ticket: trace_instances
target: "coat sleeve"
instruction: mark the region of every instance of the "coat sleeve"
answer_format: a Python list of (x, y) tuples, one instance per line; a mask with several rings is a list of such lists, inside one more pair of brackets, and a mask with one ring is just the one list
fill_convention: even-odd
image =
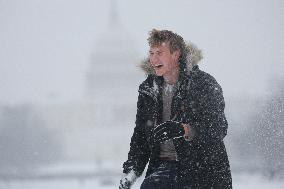
[(227, 133), (228, 124), (224, 112), (225, 104), (223, 96), (222, 88), (221, 87), (212, 76), (208, 78), (199, 83), (199, 86), (196, 91), (194, 99), (196, 99), (193, 106), (195, 111), (191, 117), (189, 118), (191, 121), (190, 125), (193, 127), (196, 132), (196, 139), (202, 142), (218, 141), (223, 140)]
[(123, 165), (123, 172), (125, 173), (129, 173), (132, 169), (138, 177), (139, 176), (143, 173), (143, 172), (147, 163), (148, 163), (150, 155), (150, 151), (146, 135), (145, 126), (146, 121), (144, 116), (145, 110), (145, 106), (143, 94), (139, 94), (138, 99), (137, 106), (136, 123), (135, 121), (136, 127), (135, 125), (133, 136), (132, 134), (130, 145), (130, 149), (128, 155), (128, 159)]
[[(195, 80), (191, 89), (189, 97), (188, 95), (189, 105), (190, 111), (187, 111), (187, 116), (186, 120), (189, 124), (195, 131), (195, 135), (192, 141), (187, 141), (182, 138), (177, 138), (174, 142), (178, 155), (179, 160), (184, 167), (183, 172), (184, 175), (190, 175), (193, 179), (192, 181), (201, 179), (199, 173), (203, 171), (204, 165), (209, 160), (206, 160), (205, 156), (211, 160), (214, 156), (218, 157), (220, 151), (215, 148), (222, 146), (223, 140), (227, 133), (227, 129), (228, 125), (225, 116), (224, 111), (225, 105), (221, 87), (212, 76), (205, 75), (207, 77), (202, 77)], [(208, 153), (203, 151), (208, 148), (212, 150)]]
[(212, 76), (208, 75), (202, 75), (204, 76), (194, 80), (190, 89), (187, 101), (189, 110), (185, 112), (187, 112), (185, 116), (185, 122), (188, 123), (194, 132), (194, 138), (190, 141), (186, 141), (180, 140), (181, 146), (188, 146), (184, 148), (189, 150), (194, 146), (201, 146), (210, 144), (208, 143), (213, 143), (218, 142), (223, 140), (227, 133), (228, 124), (224, 112), (225, 104), (223, 96), (222, 88)]

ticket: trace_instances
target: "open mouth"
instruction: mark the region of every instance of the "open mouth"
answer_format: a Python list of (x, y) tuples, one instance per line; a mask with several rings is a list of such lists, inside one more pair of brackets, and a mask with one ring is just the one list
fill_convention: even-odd
[(157, 65), (153, 66), (156, 68), (160, 68), (164, 65)]

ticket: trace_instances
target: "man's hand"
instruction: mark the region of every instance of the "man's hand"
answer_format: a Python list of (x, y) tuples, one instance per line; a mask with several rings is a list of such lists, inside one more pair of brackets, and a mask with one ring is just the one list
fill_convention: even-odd
[(132, 171), (131, 172), (125, 175), (120, 181), (119, 189), (130, 189), (130, 188), (137, 178), (136, 174)]
[(166, 121), (159, 125), (154, 128), (153, 132), (154, 142), (155, 144), (164, 142), (165, 141), (171, 139), (183, 137), (185, 133), (184, 127), (180, 122), (170, 121)]

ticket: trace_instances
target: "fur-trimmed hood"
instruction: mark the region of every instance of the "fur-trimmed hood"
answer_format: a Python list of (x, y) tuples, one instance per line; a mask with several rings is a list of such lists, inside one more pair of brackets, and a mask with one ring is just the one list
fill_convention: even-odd
[[(196, 45), (190, 42), (186, 42), (186, 49), (187, 53), (186, 60), (186, 72), (188, 72), (189, 73), (192, 69), (193, 66), (198, 64), (201, 59), (203, 58), (202, 53), (203, 52), (199, 49), (198, 49)], [(147, 75), (151, 74), (155, 74), (155, 72), (153, 68), (151, 66), (149, 60), (149, 56), (142, 61), (141, 62), (140, 67)]]

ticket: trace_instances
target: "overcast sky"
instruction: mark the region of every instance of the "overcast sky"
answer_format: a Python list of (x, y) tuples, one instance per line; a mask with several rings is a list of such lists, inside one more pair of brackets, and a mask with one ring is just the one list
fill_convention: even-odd
[[(146, 56), (148, 51), (147, 40), (148, 31), (153, 28), (173, 30), (194, 43), (203, 50), (204, 58), (199, 66), (215, 77), (222, 86), (225, 96), (252, 95), (265, 95), (268, 90), (268, 82), (272, 82), (275, 75), (284, 76), (284, 1), (280, 0), (157, 0), (117, 0), (117, 8), (120, 22), (136, 42), (138, 52), (140, 57)], [(55, 98), (59, 101), (67, 101), (81, 98), (85, 90), (85, 74), (90, 62), (90, 57), (96, 48), (96, 42), (109, 27), (110, 0), (0, 0), (0, 103), (48, 102)]]

